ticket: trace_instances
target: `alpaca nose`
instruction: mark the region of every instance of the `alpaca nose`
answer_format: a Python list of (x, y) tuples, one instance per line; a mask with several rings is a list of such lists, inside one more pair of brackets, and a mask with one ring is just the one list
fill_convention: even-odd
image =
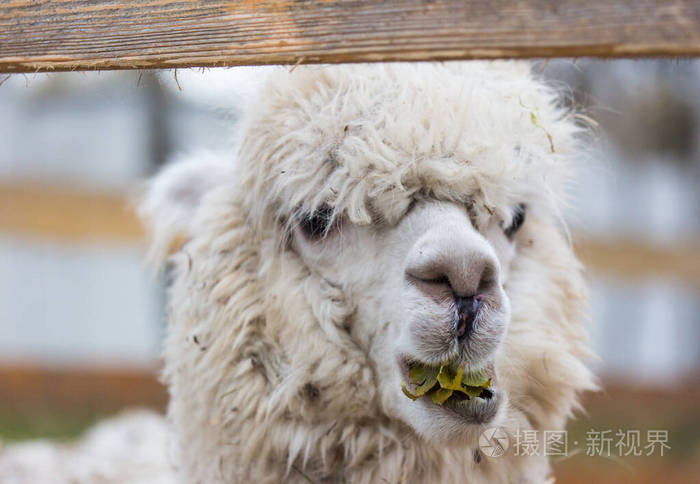
[(498, 283), (498, 263), (494, 255), (485, 250), (481, 250), (470, 247), (461, 247), (453, 242), (445, 247), (429, 243), (415, 250), (406, 267), (406, 275), (422, 292), (436, 300), (443, 300), (448, 297), (453, 297), (459, 311), (468, 314), (477, 312), (483, 298), (494, 291)]
[(460, 249), (452, 245), (451, 249), (435, 250), (426, 246), (416, 251), (416, 255), (406, 268), (406, 278), (424, 294), (440, 305), (448, 304), (454, 308), (454, 318), (450, 330), (451, 336), (461, 342), (468, 340), (475, 328), (475, 323), (484, 299), (497, 291), (498, 279), (498, 267), (495, 257), (488, 254), (488, 252), (465, 247)]
[(483, 296), (479, 295), (474, 296), (464, 297), (457, 296), (455, 299), (456, 311), (454, 326), (455, 335), (459, 341), (466, 339), (474, 329), (474, 323), (480, 309)]
[(475, 329), (475, 323), (486, 302), (495, 309), (500, 303), (500, 265), (493, 249), (485, 238), (472, 227), (468, 220), (459, 219), (455, 216), (439, 221), (423, 233), (410, 249), (406, 260), (405, 275), (407, 282), (442, 308), (452, 310), (453, 318), (449, 321), (435, 321), (435, 329), (440, 332), (449, 331), (450, 337), (462, 341), (467, 340)]

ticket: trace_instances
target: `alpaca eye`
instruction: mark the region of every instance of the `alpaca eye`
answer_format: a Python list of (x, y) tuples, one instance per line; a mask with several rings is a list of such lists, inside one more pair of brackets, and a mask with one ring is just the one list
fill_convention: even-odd
[(310, 214), (305, 214), (303, 213), (298, 216), (298, 221), (299, 227), (306, 237), (312, 240), (317, 240), (323, 238), (329, 231), (333, 215), (333, 209), (327, 205), (322, 205), (317, 210)]
[(522, 203), (517, 206), (510, 225), (504, 229), (504, 233), (510, 240), (514, 235), (520, 228), (523, 224), (525, 220), (526, 208), (525, 204)]

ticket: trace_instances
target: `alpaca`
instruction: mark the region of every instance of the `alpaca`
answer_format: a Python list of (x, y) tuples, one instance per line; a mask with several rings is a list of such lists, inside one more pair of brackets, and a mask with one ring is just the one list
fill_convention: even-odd
[[(462, 62), (458, 63), (325, 66), (274, 70), (242, 117), (241, 140), (235, 156), (174, 164), (155, 180), (141, 210), (152, 232), (151, 258), (170, 267), (169, 322), (163, 376), (171, 394), (168, 417), (176, 437), (176, 468), (182, 482), (353, 482), (526, 482), (541, 483), (552, 477), (546, 455), (518, 455), (514, 439), (523, 430), (560, 430), (576, 407), (580, 391), (596, 388), (585, 361), (589, 355), (585, 330), (587, 299), (581, 268), (569, 244), (560, 214), (582, 132), (551, 88), (534, 77), (528, 64), (516, 62)], [(426, 396), (411, 400), (401, 390), (416, 391), (411, 375), (414, 365), (454, 364), (489, 375), (489, 390), (469, 399), (455, 395), (439, 405)], [(479, 450), (479, 436), (489, 427), (503, 430), (512, 444), (503, 456), (489, 457)]]

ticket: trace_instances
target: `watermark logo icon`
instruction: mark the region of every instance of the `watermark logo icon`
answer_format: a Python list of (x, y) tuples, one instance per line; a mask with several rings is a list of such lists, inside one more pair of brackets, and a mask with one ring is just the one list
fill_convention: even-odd
[(509, 447), (510, 443), (509, 438), (505, 431), (498, 427), (491, 427), (482, 432), (479, 438), (479, 447), (482, 453), (489, 457), (500, 457), (504, 455)]

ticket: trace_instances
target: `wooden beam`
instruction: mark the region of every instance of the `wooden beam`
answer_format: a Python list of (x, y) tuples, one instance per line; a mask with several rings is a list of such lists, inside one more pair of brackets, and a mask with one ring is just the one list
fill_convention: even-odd
[(652, 245), (647, 242), (636, 240), (623, 240), (605, 241), (588, 239), (576, 241), (576, 252), (586, 267), (593, 273), (606, 275), (624, 279), (639, 279), (651, 277), (658, 277), (674, 279), (700, 286), (700, 241), (680, 243), (672, 247)]
[(143, 229), (132, 208), (122, 194), (107, 194), (66, 187), (28, 183), (18, 183), (2, 182), (0, 186), (0, 232), (65, 241), (112, 241), (141, 242), (143, 238)]
[(10, 365), (4, 361), (0, 367), (0, 409), (50, 407), (54, 409), (84, 409), (89, 408), (100, 413), (116, 411), (125, 406), (144, 405), (163, 410), (167, 402), (167, 391), (157, 378), (158, 369), (140, 369), (100, 368), (96, 369), (76, 368), (57, 369), (38, 365), (18, 364)]
[(0, 72), (30, 72), (46, 70), (128, 69), (201, 67), (241, 65), (503, 58), (591, 56), (609, 57), (662, 56), (700, 56), (700, 3), (696, 0), (283, 0), (279, 1), (169, 0), (11, 0), (0, 3)]

